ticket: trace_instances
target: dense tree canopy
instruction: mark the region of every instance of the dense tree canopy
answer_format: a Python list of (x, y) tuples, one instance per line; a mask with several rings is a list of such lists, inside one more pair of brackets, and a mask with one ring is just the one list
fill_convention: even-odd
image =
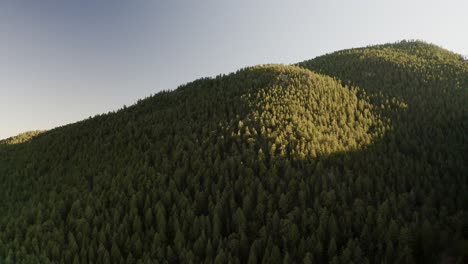
[(172, 91), (164, 91), (117, 111), (44, 132), (31, 132), (0, 142), (0, 263), (425, 263), (462, 261), (467, 251), (468, 170), (466, 152), (468, 148), (468, 64), (458, 55), (425, 42), (405, 42), (347, 50), (325, 55), (293, 66), (269, 65), (246, 68), (231, 74), (197, 80)]

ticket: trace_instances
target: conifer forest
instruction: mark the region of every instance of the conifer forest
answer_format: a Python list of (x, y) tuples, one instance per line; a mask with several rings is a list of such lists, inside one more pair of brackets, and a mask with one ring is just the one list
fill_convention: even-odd
[(121, 263), (136, 264), (159, 263), (370, 263), (468, 263), (468, 62), (459, 55), (435, 45), (420, 41), (401, 41), (392, 43), (338, 51), (292, 65), (262, 65), (244, 68), (232, 73), (196, 80), (169, 91), (162, 91), (121, 109), (47, 131), (33, 131), (0, 141), (0, 263), (34, 264), (39, 263)]

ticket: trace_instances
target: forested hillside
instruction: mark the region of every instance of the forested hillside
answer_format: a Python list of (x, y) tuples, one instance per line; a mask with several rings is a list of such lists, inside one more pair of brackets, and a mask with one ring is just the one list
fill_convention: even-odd
[(347, 263), (462, 263), (467, 260), (468, 239), (468, 64), (458, 55), (431, 44), (404, 41), (397, 43), (346, 50), (318, 57), (294, 66), (272, 65), (249, 67), (231, 74), (197, 80), (172, 91), (164, 91), (117, 111), (51, 130), (30, 132), (0, 142), (0, 263)]

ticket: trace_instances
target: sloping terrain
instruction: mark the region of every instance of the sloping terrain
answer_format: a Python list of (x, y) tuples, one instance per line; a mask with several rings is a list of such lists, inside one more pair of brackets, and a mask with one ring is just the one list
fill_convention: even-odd
[[(419, 41), (403, 41), (398, 43), (372, 46), (335, 52), (298, 64), (301, 66), (320, 73), (332, 76), (344, 83), (358, 86), (368, 94), (373, 105), (377, 106), (388, 102), (401, 102), (405, 107), (398, 109), (388, 109), (383, 104), (381, 109), (390, 120), (391, 133), (387, 133), (381, 143), (374, 145), (368, 163), (375, 163), (380, 172), (365, 173), (361, 170), (360, 175), (367, 174), (371, 177), (394, 177), (388, 182), (393, 187), (386, 190), (384, 197), (389, 198), (394, 194), (404, 198), (407, 194), (413, 201), (406, 205), (412, 212), (403, 221), (413, 221), (414, 229), (418, 224), (420, 230), (411, 236), (412, 245), (411, 252), (417, 256), (414, 260), (422, 263), (452, 261), (447, 255), (468, 252), (468, 224), (466, 212), (468, 201), (467, 191), (468, 171), (468, 137), (468, 63), (460, 56), (437, 46)], [(453, 245), (451, 249), (459, 253), (449, 252), (441, 253), (439, 249), (444, 245)], [(453, 232), (465, 238), (460, 238), (447, 235)], [(381, 243), (380, 247), (389, 249), (389, 243)], [(368, 250), (375, 252), (375, 245), (370, 245)], [(455, 223), (456, 218), (464, 222)]]
[(121, 110), (41, 133), (32, 133), (0, 142), (0, 262), (15, 263), (325, 263), (424, 263), (461, 260), (466, 242), (467, 178), (466, 156), (468, 67), (457, 55), (434, 46), (418, 42), (404, 42), (328, 54), (295, 66), (270, 65), (250, 67), (231, 74), (197, 80), (170, 92), (162, 92)]

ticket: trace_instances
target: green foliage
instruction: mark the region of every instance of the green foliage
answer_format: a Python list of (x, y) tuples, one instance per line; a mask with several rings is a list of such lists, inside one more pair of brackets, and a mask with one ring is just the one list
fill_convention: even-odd
[(40, 134), (46, 132), (41, 130), (40, 130), (36, 130), (34, 131), (30, 131), (22, 133), (16, 136), (12, 137), (2, 140), (0, 140), (0, 145), (12, 145), (26, 142)]
[(0, 263), (328, 263), (419, 263), (464, 261), (467, 242), (467, 165), (466, 158), (468, 127), (468, 65), (457, 55), (425, 42), (405, 42), (348, 50), (322, 56), (295, 66), (269, 65), (246, 68), (231, 74), (197, 80), (170, 92), (164, 91), (123, 109), (45, 132), (38, 136), (34, 133), (0, 141)]

